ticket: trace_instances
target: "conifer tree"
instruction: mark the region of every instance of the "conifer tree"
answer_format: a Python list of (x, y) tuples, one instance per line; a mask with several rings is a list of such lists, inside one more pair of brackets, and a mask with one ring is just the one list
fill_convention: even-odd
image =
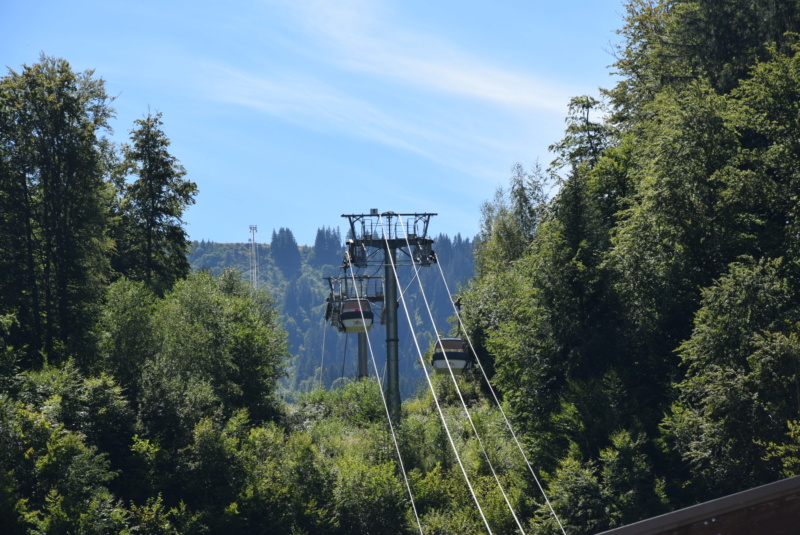
[(273, 231), (270, 249), (270, 253), (273, 260), (286, 277), (299, 272), (301, 265), (301, 258), (297, 243), (290, 229), (281, 227), (277, 232)]
[(170, 143), (162, 128), (161, 112), (135, 121), (135, 126), (131, 131), (132, 146), (126, 148), (125, 167), (137, 178), (133, 183), (123, 185), (122, 216), (123, 223), (117, 246), (116, 269), (131, 279), (144, 281), (159, 295), (170, 289), (176, 281), (185, 278), (190, 268), (186, 255), (188, 248), (187, 235), (183, 227), (183, 211), (194, 202), (198, 187), (194, 182), (184, 179), (186, 172), (179, 162), (168, 150)]

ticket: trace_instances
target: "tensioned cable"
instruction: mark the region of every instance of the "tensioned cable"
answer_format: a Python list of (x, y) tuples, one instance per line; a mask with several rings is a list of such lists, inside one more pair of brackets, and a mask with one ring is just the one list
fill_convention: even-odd
[[(372, 347), (369, 331), (366, 331), (366, 337), (367, 343), (373, 365), (375, 371), (376, 379), (383, 403), (399, 462), (400, 467), (409, 496), (416, 521), (421, 535), (423, 534), (422, 526), (414, 500), (412, 490), (406, 472), (391, 417), (389, 409), (382, 386), (377, 364)], [(356, 296), (360, 303), (361, 298), (358, 291), (353, 270), (351, 269), (351, 275), (353, 279)], [(359, 309), (364, 326), (366, 323), (363, 310), (359, 305)]]
[(559, 527), (563, 535), (567, 534), (548, 497), (527, 456), (504, 410), (497, 396), (479, 359), (461, 318), (458, 310), (453, 301), (452, 295), (449, 288), (440, 263), (437, 262), (442, 279), (449, 298), (452, 305), (461, 330), (469, 345), (471, 351), (477, 361), (482, 374), (495, 402), (496, 403), (513, 439), (538, 487)]
[[(381, 266), (376, 266), (375, 270), (367, 277), (374, 277), (380, 272)], [(380, 375), (381, 381), (385, 380), (386, 372), (386, 365), (384, 365), (384, 369), (382, 374)], [(352, 265), (351, 260), (348, 252), (345, 252), (345, 256), (348, 260), (347, 259), (348, 265)], [(353, 282), (355, 287), (355, 277), (353, 273)], [(383, 309), (385, 314), (385, 303)], [(351, 272), (352, 274), (352, 267)], [(377, 376), (377, 369), (376, 374)]]
[[(419, 273), (419, 269), (413, 261), (412, 265), (415, 272), (415, 279), (418, 281), (421, 294), (438, 342), (443, 351), (443, 353), (450, 375), (463, 408), (471, 427), (481, 449), (492, 474), (505, 501), (521, 533), (525, 535), (525, 531), (520, 522), (497, 474), (494, 468), (487, 451), (474, 423), (462, 394), (454, 373), (450, 366), (450, 362), (438, 331), (436, 325)], [(408, 247), (411, 248), (405, 228), (400, 218), (401, 223), (400, 227), (403, 231), (405, 240)]]
[[(434, 388), (422, 356), (422, 352), (414, 330), (410, 315), (404, 297), (401, 292), (400, 299), (410, 327), (419, 358), (429, 386), (431, 390), (433, 399), (459, 466), (464, 477), (472, 497), (476, 505), (489, 534), (493, 533), (481, 506), (471, 482), (464, 466), (440, 405), (436, 396)], [(379, 218), (387, 250), (389, 249), (388, 237), (387, 230), (383, 222), (383, 216), (379, 214)], [(399, 285), (399, 278), (395, 262), (394, 255), (389, 254), (390, 262), (395, 279)]]

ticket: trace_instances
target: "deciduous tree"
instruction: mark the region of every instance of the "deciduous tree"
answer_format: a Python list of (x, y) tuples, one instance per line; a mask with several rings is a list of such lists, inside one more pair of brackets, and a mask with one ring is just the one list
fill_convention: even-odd
[(85, 358), (93, 352), (90, 331), (108, 272), (109, 248), (107, 210), (110, 201), (108, 185), (104, 180), (102, 135), (113, 112), (102, 79), (94, 78), (92, 70), (75, 74), (67, 61), (42, 55), (38, 63), (23, 67), (19, 73), (12, 71), (0, 81), (0, 265), (0, 312), (14, 313), (19, 322), (12, 335), (12, 344), (25, 350), (24, 366), (40, 365), (44, 358), (57, 362), (71, 355)]

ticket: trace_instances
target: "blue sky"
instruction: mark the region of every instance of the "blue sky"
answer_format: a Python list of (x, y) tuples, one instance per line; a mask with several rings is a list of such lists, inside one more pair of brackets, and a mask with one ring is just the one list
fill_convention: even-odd
[(346, 227), (340, 214), (379, 211), (434, 212), (429, 232), (473, 237), (479, 228), (481, 202), (492, 198), (497, 187), (507, 185), (513, 163), (548, 165), (552, 158), (546, 147), (561, 138), (569, 98), (613, 85), (609, 67), (623, 9), (619, 1), (589, 0), (529, 1), (303, 0), (156, 1), (152, 0), (0, 0), (0, 63), (13, 69), (36, 62), (40, 53), (67, 59), (75, 70), (94, 69), (115, 99), (114, 138), (125, 142), (134, 120), (161, 111), (172, 151), (199, 187), (197, 202), (184, 214), (191, 239), (246, 243), (250, 225), (258, 225), (258, 242), (269, 242), (273, 228), (290, 227), (299, 244), (312, 244), (318, 227)]

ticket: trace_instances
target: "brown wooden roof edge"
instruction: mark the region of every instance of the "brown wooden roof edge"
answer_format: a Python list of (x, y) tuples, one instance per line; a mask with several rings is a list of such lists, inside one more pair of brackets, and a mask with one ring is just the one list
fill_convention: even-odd
[(704, 520), (794, 494), (800, 493), (800, 476), (796, 476), (729, 495), (644, 520), (597, 534), (598, 535), (655, 535), (671, 529), (675, 529)]

